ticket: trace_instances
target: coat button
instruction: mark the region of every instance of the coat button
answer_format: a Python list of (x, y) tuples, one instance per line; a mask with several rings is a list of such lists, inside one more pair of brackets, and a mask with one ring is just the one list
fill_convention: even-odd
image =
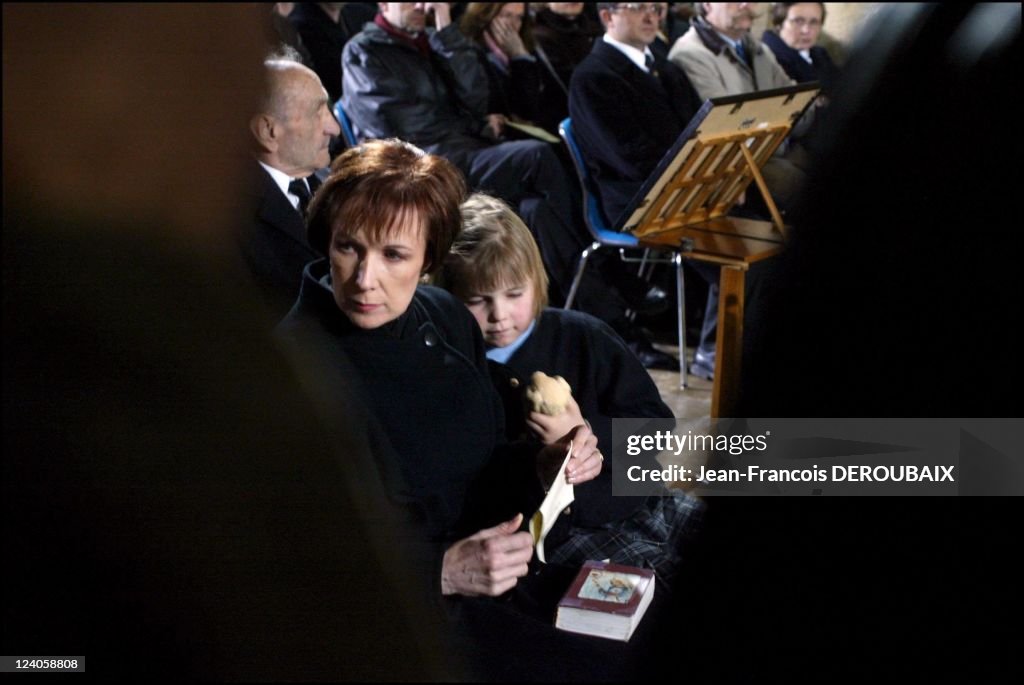
[(424, 335), (424, 342), (427, 347), (432, 347), (436, 345), (438, 341), (438, 335), (433, 331), (427, 331)]
[(514, 388), (518, 388), (520, 384), (519, 380), (516, 378), (511, 378), (509, 382), (511, 387)]
[(563, 514), (566, 515), (571, 515), (571, 506), (567, 506), (563, 511)]

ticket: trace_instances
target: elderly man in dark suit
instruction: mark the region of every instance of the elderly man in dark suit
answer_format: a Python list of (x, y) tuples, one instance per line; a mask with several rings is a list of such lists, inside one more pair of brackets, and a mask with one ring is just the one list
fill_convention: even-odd
[(329, 107), (328, 95), (313, 71), (297, 62), (286, 59), (268, 59), (264, 64), (264, 89), (258, 110), (250, 119), (255, 160), (247, 213), (240, 237), (242, 253), (260, 289), (274, 323), (285, 315), (297, 297), (304, 265), (320, 256), (307, 242), (304, 215), (310, 196), (319, 184), (314, 172), (330, 163), (328, 147), (332, 137), (340, 134), (340, 128)]
[[(615, 222), (700, 106), (700, 99), (683, 71), (663, 58), (655, 56), (650, 47), (656, 38), (660, 21), (666, 10), (666, 3), (599, 3), (599, 14), (605, 29), (604, 37), (595, 41), (591, 54), (577, 67), (571, 79), (569, 109), (579, 146), (590, 170), (606, 218)], [(713, 377), (717, 315), (718, 268), (697, 264), (696, 269), (709, 284), (709, 293), (701, 339), (690, 373), (709, 379)]]

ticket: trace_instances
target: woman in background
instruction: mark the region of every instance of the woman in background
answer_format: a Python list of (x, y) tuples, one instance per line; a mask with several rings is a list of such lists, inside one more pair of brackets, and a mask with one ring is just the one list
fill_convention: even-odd
[(547, 3), (545, 7), (535, 12), (533, 33), (536, 44), (535, 51), (541, 63), (541, 86), (540, 97), (541, 109), (535, 123), (552, 132), (557, 132), (559, 123), (568, 116), (568, 89), (572, 74), (577, 65), (590, 53), (594, 40), (603, 34), (603, 29), (596, 15), (586, 9), (585, 2), (570, 3)]
[(788, 76), (798, 82), (820, 81), (824, 93), (829, 93), (838, 77), (839, 71), (826, 50), (817, 44), (824, 23), (826, 11), (824, 3), (774, 3), (771, 18), (775, 31), (766, 30), (763, 35), (763, 41), (770, 49)]
[(537, 60), (533, 53), (532, 20), (526, 12), (526, 3), (469, 3), (460, 20), (460, 31), (477, 45), (479, 58), (487, 73), (489, 93), (488, 114), (525, 122), (535, 122), (539, 114), (540, 74)]

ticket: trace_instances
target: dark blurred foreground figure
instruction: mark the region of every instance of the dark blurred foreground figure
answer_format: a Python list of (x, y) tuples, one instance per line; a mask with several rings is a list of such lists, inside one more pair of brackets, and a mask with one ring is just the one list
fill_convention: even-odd
[[(950, 416), (954, 408), (974, 416), (1010, 416), (1010, 369), (1019, 368), (997, 314), (1011, 278), (1002, 266), (1019, 241), (999, 200), (1015, 196), (1018, 179), (992, 156), (1016, 159), (1020, 140), (1003, 134), (1002, 124), (1017, 120), (1021, 105), (1000, 95), (1017, 77), (1020, 6), (918, 7), (886, 10), (864, 29), (856, 57), (836, 93), (816, 145), (821, 150), (798, 213), (793, 214), (794, 237), (777, 268), (780, 304), (765, 321), (759, 364), (748, 371), (747, 403), (755, 409), (786, 409), (787, 415), (820, 415), (821, 399), (828, 396), (832, 415), (893, 416)], [(780, 341), (801, 338), (809, 344), (791, 347)], [(813, 309), (813, 322), (797, 323)], [(871, 278), (862, 270), (871, 263)], [(896, 171), (896, 159), (907, 167)]]
[[(437, 623), (408, 590), (407, 567), (399, 553), (382, 544), (399, 530), (377, 505), (379, 484), (357, 413), (350, 422), (321, 423), (322, 406), (308, 400), (287, 360), (261, 336), (252, 290), (230, 247), (231, 198), (241, 189), (245, 123), (259, 80), (260, 6), (4, 5), (3, 479), (3, 654), (85, 655), (87, 672), (100, 677), (220, 680), (407, 680), (460, 678), (459, 667), (437, 643)], [(215, 52), (197, 25), (221, 28)], [(177, 49), (165, 51), (169, 35)]]
[[(1020, 288), (1012, 261), (1022, 244), (1010, 199), (1019, 194), (1020, 173), (992, 158), (1020, 159), (1020, 137), (1008, 133), (1021, 118), (1020, 99), (1007, 96), (1020, 84), (1020, 5), (888, 5), (861, 31), (820, 131), (832, 134), (820, 143), (803, 203), (794, 211), (792, 240), (770, 275), (779, 288), (765, 300), (761, 325), (747, 328), (756, 352), (745, 367), (741, 417), (1020, 417), (1020, 345), (1008, 331), (1020, 314), (1006, 299)], [(884, 673), (921, 679), (972, 680), (986, 672), (1008, 674), (1000, 660), (1011, 655), (1003, 628), (1012, 619), (1009, 599), (1020, 585), (1010, 551), (1018, 535), (1019, 501), (1006, 498), (855, 498), (730, 499), (710, 502), (705, 534), (707, 557), (692, 582), (705, 592), (686, 608), (699, 629), (680, 631), (669, 640), (672, 645), (688, 643), (707, 658), (696, 668), (723, 680), (756, 680), (770, 673), (792, 672), (788, 654), (799, 651), (802, 672), (823, 681)], [(704, 635), (729, 635), (723, 642)]]

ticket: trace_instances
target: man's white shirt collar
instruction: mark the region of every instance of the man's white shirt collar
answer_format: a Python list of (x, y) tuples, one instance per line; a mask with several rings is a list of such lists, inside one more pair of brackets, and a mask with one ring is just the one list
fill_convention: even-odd
[(295, 195), (290, 193), (288, 189), (291, 182), (292, 178), (285, 173), (262, 162), (263, 161), (257, 160), (260, 165), (267, 171), (289, 201), (295, 209), (298, 209), (299, 203), (299, 198)]
[(602, 37), (605, 42), (621, 51), (626, 56), (639, 68), (649, 74), (649, 70), (646, 65), (646, 56), (650, 54), (653, 60), (653, 54), (648, 47), (643, 51), (612, 38), (607, 33)]

